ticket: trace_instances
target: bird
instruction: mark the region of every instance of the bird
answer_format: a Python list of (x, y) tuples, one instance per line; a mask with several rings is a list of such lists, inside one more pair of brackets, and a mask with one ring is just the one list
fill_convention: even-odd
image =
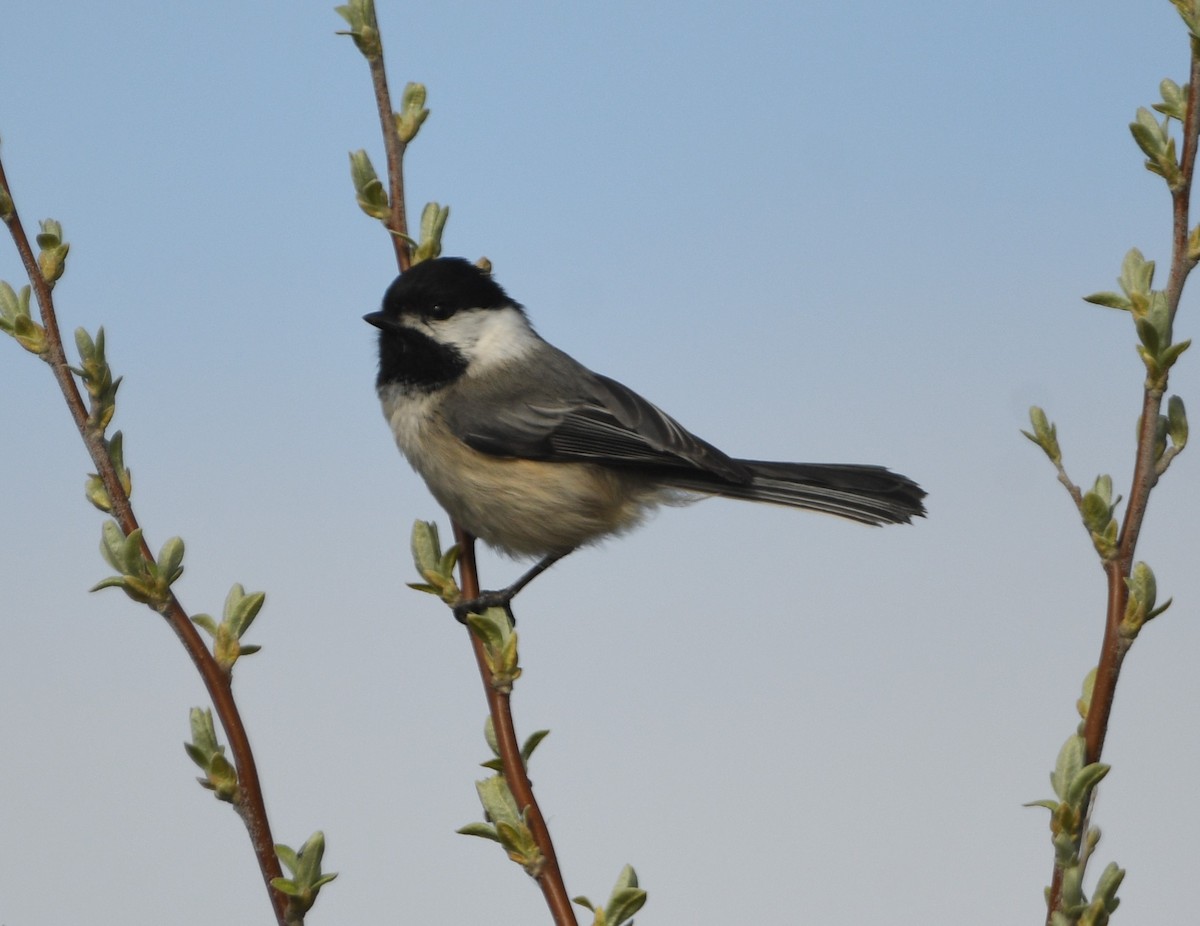
[(457, 617), (495, 605), (510, 611), (511, 598), (541, 572), (574, 550), (635, 528), (658, 506), (714, 496), (770, 503), (832, 515), (870, 525), (900, 524), (925, 515), (924, 490), (911, 479), (875, 465), (776, 462), (734, 458), (689, 431), (675, 419), (620, 382), (594, 372), (536, 334), (523, 305), (512, 299), (487, 270), (460, 257), (437, 257), (414, 264), (387, 287), (380, 309), (363, 317), (378, 330), (377, 395), (396, 444), (440, 504), (460, 527), (501, 553), (520, 558), (537, 557), (537, 563), (510, 586), (456, 606)]

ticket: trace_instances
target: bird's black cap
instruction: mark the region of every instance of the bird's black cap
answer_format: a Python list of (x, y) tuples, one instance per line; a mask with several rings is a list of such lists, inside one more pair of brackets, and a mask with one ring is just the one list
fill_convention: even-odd
[(381, 310), (364, 317), (367, 322), (383, 329), (403, 315), (412, 315), (445, 319), (461, 310), (498, 308), (517, 305), (485, 270), (462, 258), (447, 257), (428, 260), (416, 264), (395, 279), (385, 294)]

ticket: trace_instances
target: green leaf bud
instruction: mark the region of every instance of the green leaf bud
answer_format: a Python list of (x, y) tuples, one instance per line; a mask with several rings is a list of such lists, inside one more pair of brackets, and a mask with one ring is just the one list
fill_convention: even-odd
[(1172, 444), (1180, 451), (1186, 446), (1188, 437), (1188, 424), (1183, 400), (1178, 395), (1170, 397), (1168, 401), (1167, 432)]
[(184, 554), (184, 543), (180, 537), (172, 537), (166, 541), (160, 551), (157, 562), (158, 569), (168, 585), (176, 581), (183, 573), (182, 563)]
[(1171, 0), (1193, 37), (1200, 39), (1200, 4), (1193, 0)]
[(40, 250), (37, 259), (40, 272), (48, 284), (52, 286), (65, 273), (65, 262), (70, 245), (62, 240), (62, 228), (60, 223), (52, 219), (47, 219), (40, 223), (42, 231), (35, 237)]
[(1085, 746), (1083, 738), (1077, 734), (1072, 734), (1064, 743), (1058, 756), (1055, 768), (1050, 777), (1052, 788), (1060, 800), (1067, 802), (1071, 783), (1084, 767)]
[(394, 114), (396, 131), (402, 143), (408, 144), (416, 135), (429, 114), (429, 110), (425, 108), (426, 96), (426, 87), (419, 83), (410, 82), (405, 85), (402, 97), (402, 103), (400, 112)]
[(382, 45), (373, 0), (351, 0), (347, 5), (335, 7), (335, 11), (345, 20), (350, 27), (349, 31), (338, 31), (338, 35), (350, 35), (360, 51), (368, 60), (378, 59), (382, 54)]
[(420, 241), (413, 255), (413, 264), (438, 257), (442, 250), (442, 235), (450, 210), (449, 206), (441, 206), (436, 203), (432, 202), (426, 204), (422, 212), (421, 223)]
[(1033, 432), (1022, 431), (1021, 433), (1037, 445), (1042, 448), (1051, 461), (1057, 464), (1061, 462), (1061, 450), (1057, 440), (1056, 427), (1049, 422), (1043, 410), (1039, 407), (1033, 406), (1029, 411)]
[(366, 152), (360, 149), (349, 154), (352, 179), (358, 204), (364, 213), (373, 218), (384, 221), (390, 217), (390, 207), (387, 192), (379, 178)]
[(1188, 92), (1186, 87), (1182, 88), (1171, 79), (1165, 79), (1160, 82), (1160, 91), (1162, 102), (1154, 105), (1154, 109), (1161, 113), (1177, 120), (1182, 123), (1185, 118)]

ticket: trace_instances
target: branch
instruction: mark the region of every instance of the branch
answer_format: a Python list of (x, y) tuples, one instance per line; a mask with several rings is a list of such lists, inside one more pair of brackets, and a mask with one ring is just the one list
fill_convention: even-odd
[[(1123, 661), (1133, 643), (1133, 637), (1121, 631), (1130, 597), (1128, 582), (1132, 572), (1137, 545), (1153, 488), (1178, 448), (1169, 448), (1160, 459), (1156, 450), (1156, 433), (1167, 383), (1168, 372), (1164, 369), (1159, 377), (1146, 376), (1130, 492), (1114, 555), (1104, 560), (1107, 589), (1105, 629), (1090, 702), (1083, 726), (1085, 764), (1098, 763), (1101, 759)], [(1182, 152), (1177, 183), (1168, 182), (1172, 198), (1172, 254), (1166, 294), (1169, 321), (1173, 326), (1186, 280), (1197, 262), (1189, 249), (1189, 223), (1191, 194), (1200, 130), (1200, 41), (1194, 33), (1189, 37), (1191, 54), (1189, 83), (1182, 121)], [(1064, 869), (1056, 863), (1047, 899), (1047, 926), (1062, 906)], [(1087, 837), (1086, 821), (1080, 831), (1080, 838)]]
[[(503, 768), (503, 776), (519, 807), (526, 815), (528, 824), (545, 862), (535, 876), (557, 926), (578, 926), (562, 876), (551, 836), (535, 797), (516, 733), (511, 710), (511, 694), (493, 686), (483, 643), (477, 635), (469, 632), (483, 683)], [(455, 538), (459, 546), (459, 565), (462, 596), (468, 600), (477, 598), (480, 592), (475, 555), (475, 537), (454, 523)]]
[[(527, 815), (528, 824), (545, 862), (535, 876), (557, 926), (578, 926), (562, 877), (551, 836), (535, 797), (521, 753), (512, 716), (510, 695), (493, 687), (483, 644), (473, 633), (469, 634), (480, 671), (503, 767), (503, 775), (521, 811)], [(403, 273), (411, 265), (412, 245), (408, 236), (403, 179), (403, 158), (407, 145), (398, 128), (398, 116), (393, 111), (387, 82), (382, 40), (372, 3), (342, 13), (352, 25), (351, 34), (369, 63), (387, 156), (390, 217), (384, 222), (393, 237), (399, 271)], [(462, 594), (467, 599), (477, 598), (480, 588), (474, 552), (475, 538), (452, 520), (453, 529), (460, 548), (459, 566)], [(420, 124), (421, 115), (408, 130), (410, 139)]]
[(391, 217), (385, 224), (391, 233), (399, 271), (402, 273), (409, 268), (411, 261), (410, 239), (408, 233), (403, 176), (403, 158), (408, 144), (401, 139), (396, 129), (395, 115), (392, 107), (385, 69), (381, 42), (378, 55), (368, 58), (385, 147), (389, 185), (389, 200)]
[[(249, 740), (231, 689), (231, 677), (221, 669), (182, 606), (171, 592), (164, 604), (157, 608), (177, 635), (203, 680), (228, 739), (238, 776), (238, 795), (234, 804), (248, 831), (258, 863), (279, 926), (284, 926), (285, 898), (270, 885), (271, 880), (282, 876), (263, 800), (261, 786)], [(14, 205), (4, 218), (34, 292), (46, 337), (45, 352), (41, 355), (53, 373), (80, 434), (108, 494), (113, 515), (127, 537), (140, 527), (101, 430), (90, 423), (88, 410), (77, 387), (65, 353), (52, 296), (52, 283), (44, 276)], [(0, 160), (0, 189), (11, 195), (4, 167)], [(143, 538), (142, 553), (148, 562), (155, 562), (150, 549)]]

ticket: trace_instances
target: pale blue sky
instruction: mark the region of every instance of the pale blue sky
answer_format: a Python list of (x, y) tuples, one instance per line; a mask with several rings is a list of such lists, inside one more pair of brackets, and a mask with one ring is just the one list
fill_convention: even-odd
[[(1141, 375), (1129, 320), (1078, 298), (1111, 285), (1131, 245), (1167, 265), (1168, 201), (1125, 129), (1165, 76), (1185, 77), (1187, 43), (1169, 2), (802, 3), (400, 4), (379, 0), (393, 86), (425, 81), (433, 113), (408, 159), (412, 211), (430, 198), (452, 204), (446, 252), (488, 258), (544, 335), (594, 368), (625, 381), (728, 452), (749, 457), (887, 463), (930, 490), (928, 521), (879, 531), (785, 510), (715, 501), (663, 513), (638, 534), (565, 560), (520, 599), (523, 666), (515, 703), (520, 730), (552, 729), (532, 768), (572, 894), (605, 897), (623, 863), (635, 864), (651, 897), (639, 923), (813, 922), (1038, 923), (1052, 858), (1044, 812), (1019, 805), (1051, 794), (1046, 774), (1072, 725), (1080, 680), (1097, 655), (1104, 593), (1094, 554), (1047, 462), (1018, 434), (1030, 403), (1048, 408), (1075, 479), (1128, 478)], [(464, 634), (433, 600), (409, 592), (408, 527), (440, 512), (392, 446), (374, 398), (371, 311), (394, 273), (390, 244), (354, 204), (345, 153), (362, 146), (383, 162), (366, 67), (328, 3), (66, 3), (7, 9), (0, 60), (0, 138), (16, 201), (30, 229), (45, 215), (62, 220), (73, 251), (56, 297), (65, 328), (106, 326), (138, 510), (153, 545), (177, 533), (189, 544), (180, 596), (190, 610), (217, 612), (231, 582), (269, 593), (252, 637), (265, 651), (238, 667), (237, 689), (256, 749), (277, 840), (294, 845), (325, 829), (328, 868), (341, 872), (309, 922), (548, 923), (537, 889), (493, 846), (452, 832), (477, 817), (484, 704)], [(196, 786), (183, 748), (189, 707), (207, 700), (179, 645), (155, 617), (114, 592), (86, 593), (107, 571), (97, 552), (101, 519), (81, 496), (88, 463), (47, 370), (11, 343), (0, 343), (0, 432), (4, 437), (0, 556), (0, 922), (16, 926), (82, 921), (140, 924), (270, 921), (242, 824)], [(1175, 922), (1190, 905), (1196, 866), (1200, 584), (1192, 540), (1200, 468), (1189, 449), (1155, 494), (1141, 552), (1177, 605), (1139, 640), (1122, 679), (1096, 821), (1105, 833), (1097, 858), (1127, 866), (1122, 922)], [(1196, 357), (1183, 357), (1172, 389), (1200, 407)], [(484, 582), (503, 584), (519, 567), (485, 556)], [(0, 242), (0, 277), (21, 283), (15, 254)], [(1178, 329), (1194, 334), (1194, 300), (1187, 298)]]

